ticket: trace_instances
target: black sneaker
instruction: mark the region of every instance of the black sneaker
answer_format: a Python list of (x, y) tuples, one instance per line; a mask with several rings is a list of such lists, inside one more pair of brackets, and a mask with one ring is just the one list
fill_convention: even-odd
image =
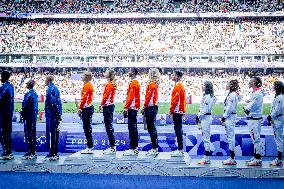
[(21, 159), (25, 160), (28, 159), (28, 158), (31, 154), (32, 153), (28, 152), (24, 154)]
[(43, 160), (45, 161), (49, 160), (51, 156), (49, 155), (51, 154), (47, 154), (44, 158)]
[(32, 154), (29, 152), (26, 153), (22, 156), (28, 156)]

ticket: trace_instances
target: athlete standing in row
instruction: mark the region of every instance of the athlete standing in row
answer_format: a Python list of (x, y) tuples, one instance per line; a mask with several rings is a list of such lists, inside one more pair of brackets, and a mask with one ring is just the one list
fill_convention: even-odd
[(156, 126), (156, 116), (158, 112), (158, 105), (157, 107), (158, 99), (158, 90), (160, 75), (159, 70), (155, 68), (149, 70), (149, 81), (146, 90), (145, 100), (143, 110), (142, 110), (144, 115), (146, 119), (146, 121), (148, 132), (150, 136), (152, 145), (152, 149), (148, 151), (147, 155), (154, 155), (158, 154), (158, 142)]
[(139, 151), (138, 150), (138, 139), (137, 118), (137, 114), (140, 108), (140, 85), (136, 78), (138, 74), (138, 70), (135, 68), (131, 68), (129, 72), (129, 76), (131, 80), (130, 84), (129, 85), (127, 93), (127, 98), (124, 107), (124, 116), (129, 118), (128, 119), (128, 125), (130, 144), (130, 149), (125, 151), (124, 154), (126, 156), (134, 155), (138, 155)]
[(214, 91), (212, 82), (208, 81), (205, 81), (202, 87), (204, 94), (204, 95), (201, 101), (199, 113), (198, 113), (196, 121), (197, 123), (200, 122), (201, 126), (203, 140), (204, 142), (205, 151), (205, 155), (199, 162), (198, 160), (198, 164), (210, 164), (210, 157), (209, 159), (210, 153), (210, 129), (213, 118), (212, 117), (212, 108), (216, 101), (216, 97), (214, 95)]
[(105, 86), (103, 94), (102, 100), (99, 107), (101, 113), (101, 111), (103, 111), (104, 121), (106, 131), (108, 136), (109, 142), (110, 147), (102, 152), (105, 154), (114, 154), (116, 151), (113, 123), (113, 115), (115, 107), (114, 103), (114, 99), (116, 90), (115, 74), (115, 70), (109, 69), (105, 72), (105, 78), (108, 80), (106, 85)]
[(279, 81), (275, 81), (274, 84), (275, 97), (272, 103), (270, 113), (268, 117), (268, 121), (273, 124), (274, 138), (277, 146), (277, 150), (278, 154), (277, 153), (277, 158), (272, 161), (271, 164), (273, 166), (282, 166), (283, 164), (282, 160), (283, 150), (283, 135), (282, 137), (284, 122), (284, 86), (283, 82)]
[(12, 141), (11, 137), (12, 131), (12, 119), (14, 108), (14, 86), (10, 83), (9, 78), (10, 80), (11, 73), (7, 71), (3, 71), (1, 74), (1, 81), (2, 85), (0, 88), (0, 134), (1, 144), (3, 149), (3, 153), (0, 157), (0, 160), (9, 160), (14, 159), (14, 157), (12, 151)]
[(177, 139), (178, 145), (178, 149), (172, 152), (171, 156), (175, 157), (182, 156), (184, 155), (183, 142), (183, 135), (182, 122), (182, 118), (185, 114), (186, 110), (186, 92), (184, 86), (181, 81), (183, 74), (183, 73), (179, 71), (175, 71), (173, 75), (172, 74), (172, 79), (175, 83), (171, 96), (170, 113), (170, 117), (172, 117), (174, 124), (174, 128)]
[(82, 154), (92, 154), (93, 152), (93, 147), (92, 128), (92, 118), (94, 111), (94, 106), (92, 105), (94, 89), (92, 83), (91, 84), (92, 78), (92, 74), (89, 72), (85, 72), (82, 77), (82, 80), (84, 83), (81, 94), (81, 99), (78, 112), (79, 116), (81, 116), (82, 117), (83, 127), (85, 135), (87, 142), (87, 147), (86, 149), (81, 151)]
[(22, 116), (24, 124), (25, 138), (28, 147), (28, 151), (23, 157), (23, 159), (33, 159), (37, 158), (36, 153), (36, 126), (38, 111), (38, 96), (35, 90), (33, 89), (35, 85), (35, 81), (30, 79), (27, 83), (26, 87), (29, 91), (25, 94), (22, 104), (21, 116)]
[(257, 77), (253, 77), (249, 82), (249, 86), (253, 91), (250, 98), (247, 102), (248, 104), (244, 107), (244, 111), (247, 116), (249, 131), (250, 129), (250, 133), (254, 146), (254, 157), (247, 161), (247, 165), (250, 166), (260, 166), (262, 165), (261, 154), (261, 150), (262, 148), (260, 135), (261, 133), (261, 126), (263, 107), (263, 99), (264, 95), (262, 90), (261, 89), (262, 83), (261, 78)]
[(226, 130), (227, 138), (229, 144), (230, 156), (227, 160), (223, 161), (224, 166), (225, 165), (236, 165), (237, 163), (235, 159), (235, 124), (237, 116), (237, 106), (239, 101), (239, 97), (238, 93), (239, 87), (238, 80), (233, 80), (229, 81), (226, 87), (226, 90), (230, 90), (225, 100), (224, 105), (224, 112), (221, 122), (222, 120), (222, 125), (224, 125)]

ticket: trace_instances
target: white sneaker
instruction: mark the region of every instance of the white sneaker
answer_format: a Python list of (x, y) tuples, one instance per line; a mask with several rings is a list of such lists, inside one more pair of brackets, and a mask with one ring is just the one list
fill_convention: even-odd
[(116, 147), (113, 148), (111, 147), (103, 151), (103, 154), (107, 155), (110, 154), (115, 154), (116, 152)]
[(34, 154), (27, 155), (26, 154), (20, 159), (25, 160), (33, 160), (37, 158), (37, 156), (38, 155)]
[(148, 155), (157, 155), (158, 154), (158, 150), (156, 149), (152, 149), (148, 151), (147, 154)]
[(283, 164), (282, 160), (280, 160), (277, 158), (273, 160), (270, 164), (272, 166), (282, 166)]
[(223, 165), (236, 165), (237, 164), (236, 160), (230, 157), (228, 159), (223, 161), (223, 163), (222, 161)]
[(197, 162), (197, 164), (206, 165), (211, 163), (210, 158), (208, 156), (204, 156), (202, 159)]
[(124, 151), (123, 155), (126, 156), (132, 156), (140, 154), (139, 153), (138, 149), (131, 149)]
[(174, 157), (180, 157), (184, 155), (184, 154), (183, 150), (177, 150), (179, 149), (176, 150), (172, 152), (171, 151), (171, 156)]
[(36, 159), (37, 157), (37, 155), (35, 154), (31, 154), (30, 157), (29, 155), (27, 159), (32, 160)]
[(50, 156), (49, 161), (55, 161), (59, 160), (59, 156), (57, 155), (55, 155), (51, 157)]
[(250, 162), (255, 160), (255, 157), (253, 157), (248, 160), (246, 160), (246, 163)]
[(87, 148), (85, 149), (80, 151), (81, 154), (93, 154), (94, 152), (92, 148)]
[(0, 160), (10, 160), (14, 159), (14, 157), (12, 153), (8, 155), (2, 155), (0, 156)]
[(247, 166), (261, 166), (262, 164), (262, 160), (260, 159), (254, 159), (253, 161), (247, 162)]

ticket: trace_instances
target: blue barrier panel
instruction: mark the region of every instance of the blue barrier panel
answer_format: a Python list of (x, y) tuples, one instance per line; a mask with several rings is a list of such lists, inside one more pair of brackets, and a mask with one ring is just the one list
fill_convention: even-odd
[[(60, 134), (59, 145), (59, 152), (76, 152), (86, 148), (86, 143), (85, 136), (82, 127), (82, 125), (69, 123), (70, 124), (63, 124)], [(183, 125), (184, 135), (184, 146), (189, 155), (202, 155), (204, 151), (204, 147), (202, 139), (201, 133), (194, 125)], [(229, 155), (228, 145), (224, 127), (212, 125), (211, 128), (211, 147), (212, 155), (222, 156), (223, 155)], [(236, 127), (236, 156), (249, 156), (253, 155), (253, 146), (248, 129), (245, 125), (244, 127)], [(159, 151), (167, 152), (178, 149), (173, 126), (157, 126), (158, 133)], [(262, 155), (269, 156), (275, 156), (277, 152), (275, 141), (274, 142), (272, 127), (262, 127), (262, 131), (261, 140), (263, 148), (262, 149)], [(126, 124), (115, 124), (114, 126), (116, 143), (115, 143), (118, 151), (122, 151), (129, 148), (129, 136)], [(101, 125), (93, 125), (93, 131), (94, 149), (98, 150), (102, 150), (109, 147), (107, 135), (105, 131), (104, 125), (100, 124)], [(27, 149), (24, 138), (23, 125), (18, 123), (13, 125), (14, 130), (12, 134), (13, 146), (13, 150), (23, 152)], [(147, 150), (151, 149), (150, 138), (148, 133), (143, 129), (143, 125), (138, 125), (139, 139), (139, 150), (147, 151)], [(41, 123), (37, 127), (37, 151), (47, 151), (45, 132), (45, 124)]]

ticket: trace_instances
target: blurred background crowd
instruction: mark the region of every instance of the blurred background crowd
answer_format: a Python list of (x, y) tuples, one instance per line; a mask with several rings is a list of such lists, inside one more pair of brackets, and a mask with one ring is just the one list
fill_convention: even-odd
[(37, 21), (18, 20), (16, 21), (6, 21), (0, 22), (0, 53), (31, 53), (42, 52), (68, 54), (81, 54), (85, 53), (96, 54), (112, 53), (113, 54), (142, 54), (165, 53), (177, 54), (190, 53), (205, 53), (223, 51), (253, 53), (267, 53), (284, 54), (284, 23), (283, 19), (274, 19), (240, 20), (236, 21), (230, 20), (207, 20), (197, 21), (184, 19), (180, 20), (156, 19), (134, 20), (126, 20), (82, 20), (78, 21), (74, 20), (70, 21), (59, 20)]
[(188, 13), (207, 12), (230, 12), (234, 11), (243, 12), (259, 12), (263, 11), (270, 12), (283, 10), (283, 2), (280, 0), (111, 0), (107, 1), (101, 0), (0, 0), (0, 12), (8, 12), (15, 13), (13, 12), (28, 13), (104, 13), (137, 12), (184, 12)]
[[(203, 97), (202, 84), (208, 80), (213, 82), (216, 97), (221, 101), (227, 96), (226, 86), (228, 81), (234, 79), (238, 79), (240, 87), (239, 92), (241, 96), (248, 97), (250, 96), (251, 92), (248, 85), (251, 75), (245, 73), (229, 72), (215, 73), (205, 72), (201, 70), (193, 71), (188, 72), (184, 71), (184, 76), (182, 80), (185, 86), (187, 92), (187, 96), (191, 96), (194, 98)], [(58, 70), (52, 72), (55, 77), (55, 83), (59, 88), (61, 95), (73, 96), (73, 100), (76, 98), (80, 98), (81, 91), (83, 84), (81, 80), (81, 74), (84, 72), (72, 71), (64, 71)], [(43, 71), (39, 71), (27, 74), (27, 73), (20, 71), (14, 71), (11, 81), (15, 87), (15, 94), (22, 97), (26, 91), (25, 84), (30, 78), (34, 79), (36, 83), (35, 89), (39, 95), (45, 95), (46, 90), (45, 83), (45, 78), (50, 72), (47, 70)], [(130, 81), (126, 70), (119, 68), (116, 73), (117, 91), (115, 96), (117, 102), (122, 102), (125, 100), (128, 86)], [(161, 74), (159, 89), (159, 102), (169, 102), (174, 83), (171, 79), (171, 72), (167, 73)], [(273, 86), (274, 81), (279, 80), (284, 81), (284, 73), (272, 73), (268, 74), (258, 73), (257, 75), (261, 77), (263, 81), (263, 85), (262, 88), (266, 95), (274, 95)], [(93, 77), (92, 82), (94, 86), (94, 100), (98, 103), (101, 99), (105, 83), (107, 82), (103, 75), (103, 69), (95, 71), (92, 71)], [(141, 86), (141, 99), (144, 99), (147, 83), (149, 82), (147, 69), (142, 69), (137, 78)]]

